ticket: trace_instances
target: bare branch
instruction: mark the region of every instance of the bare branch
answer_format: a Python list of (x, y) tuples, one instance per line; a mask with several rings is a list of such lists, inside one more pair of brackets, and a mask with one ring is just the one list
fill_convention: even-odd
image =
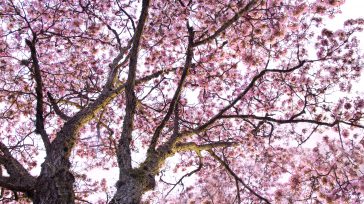
[(189, 172), (181, 177), (174, 185), (173, 183), (173, 186), (168, 192), (165, 197), (167, 197), (178, 184), (182, 182), (184, 178), (188, 177), (196, 173), (201, 170), (203, 165), (202, 158), (202, 157), (199, 152), (195, 152), (198, 154), (199, 158), (199, 166), (195, 169), (190, 172)]
[(131, 23), (132, 25), (133, 30), (135, 31), (136, 28), (135, 25), (133, 18), (130, 16), (130, 14), (125, 11), (119, 3), (119, 0), (116, 1), (119, 8), (127, 17)]
[(235, 178), (235, 182), (237, 190), (237, 199), (239, 204), (241, 203), (240, 191), (239, 180)]
[[(125, 63), (118, 64), (124, 57), (124, 56), (130, 48), (133, 41), (131, 38), (128, 43), (126, 47), (122, 48), (120, 48), (120, 51), (118, 55), (114, 58), (113, 62), (109, 65), (110, 69), (108, 75), (107, 81), (105, 85), (105, 87), (110, 88), (112, 88), (114, 85), (117, 79), (117, 75), (119, 68)], [(124, 60), (126, 63), (126, 61), (130, 55), (127, 55)], [(118, 33), (114, 34), (117, 35), (117, 34)]]
[[(173, 135), (176, 135), (177, 136), (179, 132), (179, 119), (180, 121), (179, 112), (179, 106), (178, 101), (176, 105), (175, 104), (174, 112), (173, 127)], [(180, 99), (176, 100), (179, 101), (179, 100)]]
[(267, 116), (246, 115), (224, 115), (219, 118), (234, 118), (249, 119), (253, 119), (265, 121), (268, 121), (280, 124), (284, 124), (303, 123), (307, 123), (314, 124), (322, 126), (332, 127), (336, 125), (341, 123), (352, 126), (360, 128), (364, 128), (364, 126), (359, 124), (351, 123), (339, 120), (336, 120), (332, 122), (327, 122), (309, 119), (277, 119)]

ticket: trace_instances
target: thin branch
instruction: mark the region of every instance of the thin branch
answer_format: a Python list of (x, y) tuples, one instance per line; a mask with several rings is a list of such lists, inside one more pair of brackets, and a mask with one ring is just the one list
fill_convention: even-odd
[(119, 69), (126, 61), (130, 55), (130, 54), (125, 57), (124, 63), (118, 64), (124, 57), (124, 56), (130, 48), (133, 41), (133, 39), (130, 39), (126, 47), (122, 48), (120, 48), (120, 51), (118, 55), (114, 58), (113, 62), (109, 65), (110, 69), (108, 74), (107, 81), (105, 85), (105, 87), (112, 88), (117, 80), (117, 74)]
[(237, 21), (245, 14), (250, 10), (257, 4), (258, 0), (251, 0), (247, 5), (236, 13), (232, 18), (227, 21), (218, 29), (213, 34), (206, 38), (196, 42), (194, 44), (195, 47), (206, 43), (214, 39), (224, 32), (226, 30), (233, 24)]
[(57, 103), (51, 94), (52, 93), (47, 92), (47, 95), (50, 102), (56, 114), (62, 119), (66, 121), (70, 119), (70, 117), (66, 115), (66, 114), (61, 111)]
[(119, 8), (127, 17), (131, 23), (132, 25), (133, 30), (135, 31), (136, 28), (135, 25), (133, 18), (130, 16), (130, 14), (125, 11), (119, 3), (119, 0), (116, 1)]
[(344, 146), (342, 137), (341, 132), (340, 124), (338, 122), (337, 124), (338, 132), (341, 145), (341, 147), (344, 151)]
[(201, 170), (203, 165), (202, 161), (202, 157), (198, 151), (197, 153), (199, 157), (199, 166), (195, 169), (188, 173), (184, 175), (174, 184), (173, 185), (173, 186), (168, 192), (165, 197), (166, 198), (178, 184), (182, 182), (184, 178), (188, 177), (196, 173)]
[(237, 196), (238, 204), (242, 203), (241, 202), (240, 191), (239, 183), (239, 180), (235, 178), (235, 183), (237, 190)]
[(316, 125), (314, 129), (313, 129), (309, 135), (309, 137), (308, 135), (305, 139), (301, 140), (301, 141), (298, 146), (298, 147), (305, 143), (313, 134), (318, 128), (320, 125)]
[(339, 120), (336, 120), (332, 122), (328, 122), (320, 121), (309, 119), (277, 119), (267, 116), (246, 115), (224, 115), (219, 118), (232, 118), (249, 119), (253, 119), (265, 121), (268, 121), (280, 124), (284, 124), (301, 123), (305, 123), (314, 124), (322, 126), (332, 127), (336, 125), (341, 123), (352, 126), (364, 129), (364, 126), (359, 124), (351, 123)]
[(217, 160), (220, 164), (224, 166), (224, 167), (229, 173), (231, 175), (243, 185), (250, 193), (254, 195), (261, 200), (267, 203), (268, 204), (270, 204), (269, 200), (265, 198), (259, 194), (245, 183), (241, 178), (237, 176), (234, 172), (225, 161), (224, 161), (211, 150), (208, 150), (208, 151), (213, 158)]

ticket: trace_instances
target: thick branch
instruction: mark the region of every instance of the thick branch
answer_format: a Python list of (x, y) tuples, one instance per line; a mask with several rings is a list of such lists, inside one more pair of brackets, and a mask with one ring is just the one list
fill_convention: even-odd
[(213, 34), (206, 38), (196, 42), (194, 44), (195, 47), (206, 43), (214, 39), (224, 32), (227, 29), (233, 24), (240, 19), (240, 17), (247, 13), (250, 10), (257, 4), (258, 0), (251, 0), (247, 5), (236, 13), (232, 18), (227, 21), (218, 29)]
[(16, 177), (6, 177), (0, 176), (0, 186), (7, 189), (14, 191), (23, 192), (31, 192), (34, 188), (35, 182), (35, 178), (33, 178), (30, 180), (22, 178)]
[[(214, 123), (222, 117), (224, 113), (234, 106), (237, 103), (252, 89), (256, 82), (258, 80), (262, 77), (267, 73), (288, 73), (298, 69), (303, 66), (307, 62), (312, 62), (310, 61), (300, 61), (298, 65), (288, 69), (266, 69), (262, 71), (252, 79), (252, 80), (242, 93), (237, 96), (231, 103), (224, 108), (218, 113), (204, 124), (194, 129), (194, 130), (182, 132), (175, 136), (173, 134), (168, 141), (158, 147), (156, 151), (148, 150), (147, 158), (143, 164), (141, 164), (141, 168), (146, 168), (151, 169), (151, 172), (156, 173), (160, 167), (164, 162), (166, 158), (172, 154), (176, 145), (183, 139), (194, 134), (197, 134), (205, 130)], [(204, 148), (207, 150), (210, 149), (205, 146)]]
[(36, 106), (36, 133), (40, 134), (45, 147), (47, 153), (49, 153), (50, 149), (50, 141), (44, 127), (43, 106), (44, 106), (43, 97), (43, 85), (40, 68), (35, 45), (35, 39), (34, 37), (33, 41), (25, 40), (25, 41), (31, 52), (31, 57), (33, 66), (33, 71), (34, 77), (36, 84), (36, 89), (35, 87), (37, 103)]
[(224, 166), (224, 167), (229, 173), (231, 175), (243, 185), (249, 192), (257, 197), (261, 200), (266, 202), (268, 204), (270, 203), (269, 200), (260, 195), (254, 190), (245, 183), (241, 178), (237, 176), (234, 172), (229, 166), (228, 164), (215, 154), (212, 150), (208, 150), (208, 151), (212, 157), (216, 159), (220, 164)]
[[(81, 127), (82, 124), (86, 123), (95, 117), (97, 113), (113, 100), (116, 97), (122, 92), (126, 89), (126, 83), (118, 85), (115, 89), (106, 88), (106, 85), (102, 92), (95, 101), (91, 103), (86, 107), (82, 109), (69, 119), (67, 121), (65, 125), (64, 129), (68, 129), (72, 128), (73, 129)], [(162, 75), (176, 70), (176, 68), (169, 68), (171, 69), (162, 70), (143, 77), (139, 79), (135, 80), (135, 84), (138, 85), (158, 77)], [(58, 137), (53, 141), (58, 141), (57, 144), (64, 143), (70, 143), (66, 140), (72, 140), (71, 135), (67, 138), (62, 138)], [(71, 147), (72, 146), (68, 146), (69, 152)]]
[(2, 164), (5, 168), (10, 176), (11, 177), (2, 177), (0, 174), (0, 186), (6, 188), (10, 190), (26, 192), (30, 191), (34, 188), (35, 182), (36, 179), (30, 175), (28, 171), (24, 168), (22, 164), (15, 159), (11, 154), (9, 150), (6, 146), (6, 145), (0, 142), (0, 148), (1, 152), (0, 157), (0, 164)]
[[(70, 101), (60, 100), (60, 102), (72, 105), (81, 110), (72, 117), (65, 115), (60, 109), (52, 95), (49, 92), (48, 96), (50, 99), (51, 104), (55, 111), (57, 115), (58, 115), (63, 119), (67, 121), (68, 120), (79, 115), (78, 118), (82, 119), (82, 117), (87, 118), (82, 123), (86, 122), (95, 116), (97, 112), (103, 108), (118, 95), (124, 91), (125, 89), (126, 84), (124, 83), (119, 83), (117, 87), (113, 90), (108, 89), (104, 88), (103, 92), (105, 92), (104, 94), (100, 94), (97, 99), (95, 99), (93, 103), (91, 103), (86, 107), (84, 108), (76, 103)], [(158, 77), (164, 74), (166, 74), (170, 72), (176, 71), (176, 68), (172, 68), (164, 70), (158, 71), (149, 75), (148, 75), (136, 80), (135, 85), (139, 85), (150, 80)], [(91, 118), (87, 116), (91, 114)]]
[(189, 33), (188, 42), (188, 46), (186, 55), (186, 59), (181, 78), (179, 81), (178, 85), (171, 102), (169, 106), (169, 108), (166, 114), (160, 124), (156, 129), (151, 140), (151, 144), (150, 145), (149, 150), (153, 151), (155, 148), (157, 144), (158, 139), (163, 129), (170, 118), (178, 102), (178, 100), (184, 85), (189, 72), (190, 67), (191, 67), (193, 55), (193, 48), (194, 32), (192, 28), (187, 25)]
[(125, 87), (126, 104), (125, 113), (122, 132), (120, 140), (119, 140), (117, 152), (118, 162), (120, 168), (131, 169), (131, 165), (130, 144), (132, 137), (133, 123), (136, 107), (137, 102), (134, 90), (136, 81), (136, 74), (138, 58), (139, 49), (144, 27), (147, 19), (150, 0), (143, 0), (142, 4), (142, 8), (138, 24), (133, 37), (133, 41), (130, 53), (130, 59), (128, 75), (127, 80)]
[(210, 150), (214, 148), (227, 147), (236, 146), (237, 144), (238, 143), (230, 142), (226, 142), (220, 141), (218, 142), (212, 142), (207, 144), (203, 144), (199, 145), (193, 142), (181, 143), (176, 144), (176, 145), (173, 150), (176, 152), (189, 151), (197, 151), (195, 152), (206, 150)]

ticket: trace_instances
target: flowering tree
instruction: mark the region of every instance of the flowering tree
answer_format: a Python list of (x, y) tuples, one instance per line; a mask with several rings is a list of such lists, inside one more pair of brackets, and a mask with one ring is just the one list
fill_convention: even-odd
[[(363, 119), (364, 99), (350, 91), (362, 72), (362, 57), (354, 33), (361, 30), (364, 19), (348, 19), (341, 29), (334, 31), (324, 28), (324, 20), (336, 15), (343, 0), (140, 0), (117, 0), (113, 1), (95, 0), (6, 0), (0, 2), (0, 117), (1, 123), (0, 162), (2, 171), (0, 181), (2, 202), (67, 203), (83, 202), (140, 203), (142, 199), (155, 203), (169, 202), (174, 203), (199, 202), (212, 203), (309, 203), (336, 202), (361, 203), (364, 198), (364, 154)], [(98, 168), (106, 170), (118, 166), (120, 178), (110, 183), (96, 175), (87, 175), (88, 170)], [(89, 200), (90, 193), (113, 192), (110, 199)], [(190, 176), (194, 177), (185, 188), (180, 186)], [(175, 174), (180, 177), (173, 181), (169, 175)], [(37, 159), (39, 154), (45, 156), (44, 160)]]

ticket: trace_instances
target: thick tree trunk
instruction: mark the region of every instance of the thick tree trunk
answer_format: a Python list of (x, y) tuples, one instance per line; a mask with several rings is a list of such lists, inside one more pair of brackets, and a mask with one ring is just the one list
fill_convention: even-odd
[(71, 172), (69, 171), (70, 165), (69, 161), (61, 158), (57, 161), (46, 161), (42, 166), (42, 170), (40, 175), (37, 180), (35, 188), (33, 200), (34, 204), (70, 204), (74, 203), (75, 195), (74, 196), (73, 184), (75, 180)]
[(155, 187), (155, 179), (152, 175), (145, 171), (138, 169), (132, 169), (127, 171), (121, 171), (120, 180), (116, 183), (117, 191), (114, 195), (113, 199), (111, 200), (110, 204), (140, 204), (142, 196), (145, 192), (150, 190)]
[(56, 139), (52, 142), (50, 150), (42, 166), (41, 172), (36, 182), (33, 200), (34, 204), (74, 204), (75, 196), (73, 186), (75, 179), (73, 175), (70, 171), (71, 164), (69, 158), (71, 151), (75, 143), (76, 133), (78, 129), (75, 123), (70, 122), (70, 123), (65, 125), (58, 133)]
[(126, 183), (120, 184), (119, 185), (118, 189), (110, 203), (111, 204), (139, 204), (141, 200), (141, 198), (144, 192), (143, 187), (140, 182), (139, 182), (135, 179), (131, 178), (128, 182), (127, 180)]

